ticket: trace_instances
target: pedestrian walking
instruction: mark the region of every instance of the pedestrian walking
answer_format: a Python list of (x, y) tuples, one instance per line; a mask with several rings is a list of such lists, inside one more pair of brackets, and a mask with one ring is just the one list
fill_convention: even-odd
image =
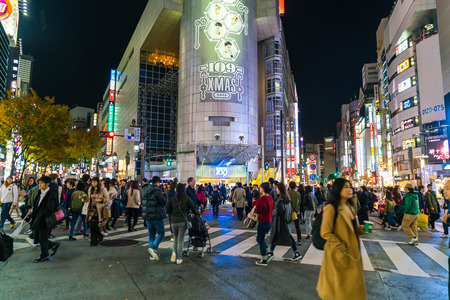
[(98, 177), (94, 177), (91, 181), (91, 185), (88, 192), (88, 201), (89, 199), (88, 209), (87, 222), (89, 222), (90, 232), (91, 241), (90, 242), (91, 247), (96, 246), (103, 240), (103, 235), (101, 234), (100, 227), (102, 226), (103, 214), (103, 209), (109, 198), (108, 192), (105, 187), (101, 186), (101, 183)]
[(304, 224), (305, 220), (305, 189), (303, 184), (300, 184), (298, 188), (298, 191), (301, 197), (300, 202), (300, 213), (299, 220), (301, 224)]
[(435, 221), (439, 219), (440, 217), (440, 206), (435, 193), (433, 190), (433, 185), (428, 183), (427, 187), (427, 191), (425, 194), (425, 198), (426, 206), (428, 209), (429, 214), (430, 212), (430, 220), (431, 232), (439, 232), (435, 227)]
[(286, 246), (291, 246), (293, 251), (294, 251), (294, 255), (291, 260), (296, 261), (300, 260), (302, 257), (299, 253), (295, 239), (291, 236), (291, 230), (289, 224), (291, 221), (292, 208), (291, 205), (291, 200), (284, 184), (285, 183), (279, 183), (276, 187), (278, 196), (277, 200), (274, 205), (275, 209), (273, 213), (273, 220), (271, 229), (270, 242), (271, 245), (270, 250), (267, 255), (269, 263), (274, 257), (274, 251), (277, 245)]
[(245, 206), (245, 215), (247, 216), (251, 211), (253, 207), (253, 195), (252, 186), (248, 186), (250, 187), (246, 187), (245, 192), (246, 201)]
[(323, 202), (327, 202), (329, 197), (329, 191), (327, 187), (325, 186), (324, 186), (323, 182), (320, 182), (320, 189), (323, 200)]
[(360, 189), (360, 194), (359, 199), (360, 205), (360, 209), (358, 213), (358, 217), (359, 223), (360, 225), (364, 224), (364, 221), (368, 221), (369, 219), (368, 213), (369, 211), (369, 204), (370, 196), (367, 190), (367, 186), (361, 186)]
[(307, 235), (306, 239), (308, 239), (311, 237), (312, 229), (312, 221), (314, 217), (318, 210), (317, 205), (317, 200), (315, 196), (312, 192), (313, 188), (309, 185), (305, 187), (305, 217), (306, 233)]
[[(69, 216), (65, 220), (66, 226), (62, 231), (67, 231), (69, 230), (69, 226), (71, 223), (70, 215), (72, 214), (71, 207), (72, 209), (72, 195), (75, 191), (75, 181), (72, 179), (70, 179), (65, 182), (66, 190), (63, 203), (63, 208), (67, 211)], [(71, 235), (70, 237), (69, 235), (69, 241), (70, 239)]]
[(142, 217), (146, 222), (149, 234), (149, 246), (148, 251), (150, 255), (150, 260), (159, 260), (159, 255), (157, 252), (159, 245), (165, 234), (164, 223), (164, 219), (167, 218), (166, 209), (167, 202), (159, 186), (161, 179), (157, 176), (152, 177), (152, 184), (143, 189), (143, 195), (142, 200), (143, 212)]
[[(141, 196), (140, 194), (138, 181), (131, 181), (131, 187), (127, 192), (127, 214), (128, 232), (137, 231), (135, 227), (137, 224), (139, 212), (139, 210), (141, 203)], [(131, 220), (133, 217), (133, 223)]]
[(266, 182), (261, 184), (260, 189), (260, 193), (263, 195), (255, 201), (255, 212), (258, 216), (257, 235), (256, 239), (259, 245), (261, 256), (261, 260), (255, 262), (256, 265), (261, 266), (268, 266), (268, 258), (267, 254), (268, 252), (267, 245), (265, 241), (266, 234), (268, 233), (271, 228), (273, 219), (273, 215), (274, 203), (272, 197), (270, 196), (271, 190), (269, 183)]
[(301, 238), (300, 217), (300, 207), (301, 197), (300, 193), (296, 191), (296, 184), (294, 181), (290, 181), (292, 182), (289, 182), (289, 189), (288, 193), (291, 200), (291, 203), (292, 211), (296, 213), (297, 217), (298, 218), (294, 221), (294, 225), (296, 229), (297, 237), (297, 245), (301, 245)]
[(218, 219), (219, 211), (219, 206), (222, 200), (221, 199), (221, 195), (219, 191), (218, 186), (214, 186), (213, 192), (212, 193), (211, 202), (213, 210), (213, 219)]
[[(448, 214), (448, 210), (450, 202), (445, 196), (444, 193), (445, 189), (445, 185), (444, 184), (443, 196), (444, 200), (443, 207), (444, 212), (443, 215), (447, 215)], [(448, 238), (449, 236), (449, 227), (447, 222), (443, 220), (442, 221), (443, 225), (444, 233), (445, 234), (441, 235), (441, 238)], [(450, 186), (450, 182), (449, 180), (449, 184)]]
[[(187, 215), (191, 212), (195, 212), (196, 208), (194, 203), (186, 194), (186, 188), (184, 184), (178, 183), (176, 187), (176, 194), (171, 196), (167, 204), (167, 213), (171, 213), (171, 219), (174, 236), (174, 241), (173, 245), (171, 258), (171, 262), (179, 264), (183, 262), (182, 258), (182, 254), (184, 243), (184, 238), (186, 233), (187, 227)], [(216, 186), (214, 189), (217, 192)]]
[(110, 199), (112, 199), (111, 210), (111, 223), (110, 227), (115, 230), (117, 230), (115, 226), (117, 221), (121, 215), (121, 210), (120, 206), (121, 202), (119, 198), (119, 191), (118, 182), (116, 179), (112, 179), (112, 185), (114, 188), (115, 192), (109, 193)]
[(233, 197), (232, 199), (235, 204), (236, 209), (238, 218), (240, 221), (243, 220), (243, 213), (245, 205), (246, 200), (245, 195), (245, 191), (242, 187), (242, 183), (241, 182), (237, 182), (237, 187), (233, 193)]
[(38, 193), (34, 193), (30, 201), (32, 207), (27, 214), (31, 216), (30, 228), (35, 232), (35, 239), (39, 242), (41, 249), (40, 256), (34, 260), (34, 263), (38, 263), (50, 260), (49, 249), (52, 250), (51, 256), (55, 255), (61, 243), (56, 242), (56, 243), (49, 240), (49, 230), (52, 228), (47, 224), (46, 219), (50, 214), (54, 213), (55, 208), (58, 206), (59, 202), (56, 194), (50, 191), (51, 178), (47, 176), (42, 176), (38, 181), (39, 191)]
[(323, 212), (320, 234), (326, 241), (324, 249), (324, 256), (321, 267), (317, 289), (320, 298), (325, 299), (344, 300), (351, 299), (366, 300), (366, 294), (359, 236), (364, 233), (364, 225), (358, 226), (352, 198), (353, 190), (350, 182), (343, 178), (337, 178), (334, 182), (331, 191), (328, 203)]
[(10, 210), (12, 206), (18, 206), (18, 194), (19, 194), (17, 186), (13, 182), (12, 177), (7, 177), (4, 183), (0, 189), (0, 201), (2, 204), (2, 208), (0, 220), (0, 230), (3, 230), (4, 224), (7, 219), (10, 223), (10, 229), (15, 227), (16, 223), (10, 214)]
[(203, 185), (200, 185), (197, 190), (196, 193), (197, 198), (200, 204), (200, 209), (201, 213), (203, 213), (203, 209), (206, 209), (207, 207), (207, 200), (205, 194), (205, 189)]
[[(83, 219), (82, 220), (83, 230), (83, 236), (87, 238), (88, 234), (86, 220), (86, 214), (82, 214), (83, 207), (88, 201), (88, 195), (84, 192), (85, 188), (84, 182), (80, 181), (77, 184), (76, 189), (71, 195), (71, 204), (72, 218), (69, 237), (69, 241), (77, 240), (74, 238), (75, 228), (79, 218)], [(66, 200), (67, 202), (67, 197)]]
[(188, 186), (186, 190), (186, 192), (187, 196), (191, 199), (196, 206), (196, 211), (199, 211), (202, 205), (203, 205), (199, 200), (196, 193), (195, 188), (196, 183), (194, 178), (193, 177), (189, 177), (188, 180)]
[(391, 226), (395, 226), (397, 230), (401, 230), (401, 227), (394, 219), (395, 201), (393, 200), (392, 193), (388, 191), (386, 192), (385, 201), (385, 214), (387, 214), (388, 226), (384, 228), (386, 229), (384, 230), (391, 230)]
[(402, 201), (402, 206), (403, 218), (401, 226), (405, 234), (411, 239), (408, 243), (410, 245), (417, 245), (419, 237), (418, 234), (417, 222), (419, 213), (420, 212), (419, 208), (419, 204), (418, 197), (414, 192), (412, 184), (408, 183), (405, 187), (407, 193)]

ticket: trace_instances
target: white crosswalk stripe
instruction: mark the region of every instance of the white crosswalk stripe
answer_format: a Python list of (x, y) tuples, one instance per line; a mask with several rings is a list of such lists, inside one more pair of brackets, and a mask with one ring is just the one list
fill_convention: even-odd
[[(419, 266), (424, 264), (415, 262), (410, 252), (414, 251), (425, 254), (423, 258), (428, 259), (438, 267), (442, 267), (441, 274), (448, 271), (448, 256), (438, 245), (421, 243), (417, 246), (409, 248), (403, 248), (405, 243), (392, 241), (380, 240), (361, 239), (361, 255), (363, 263), (363, 267), (365, 271), (385, 271), (405, 275), (420, 277), (431, 277), (432, 275), (428, 273)], [(212, 227), (209, 231), (213, 253), (219, 253), (220, 255), (259, 259), (260, 255), (255, 230), (222, 228), (218, 227)], [(128, 232), (128, 228), (117, 228), (117, 230), (111, 230), (105, 240), (126, 239), (130, 239), (137, 240), (142, 247), (148, 247), (148, 229), (142, 226), (144, 222), (140, 221), (136, 227), (137, 231)], [(323, 251), (318, 250), (311, 243), (298, 247), (303, 257), (301, 264), (321, 266), (323, 258)], [(374, 267), (378, 259), (374, 253), (367, 250), (364, 244), (368, 242), (377, 244), (380, 250), (384, 252), (384, 256), (392, 261), (392, 267), (386, 270), (382, 270)], [(292, 255), (291, 247), (285, 246), (277, 246), (274, 252), (274, 261), (283, 261), (283, 258), (288, 257)], [(32, 241), (27, 241), (27, 235), (22, 232), (16, 239), (14, 245), (15, 250), (31, 247)], [(170, 227), (167, 223), (164, 227), (165, 231), (165, 236), (160, 245), (160, 249), (171, 249), (173, 244), (170, 240)], [(65, 240), (68, 236), (59, 236), (51, 240)], [(187, 233), (185, 237), (185, 243), (189, 238)], [(21, 218), (15, 218), (17, 222)], [(227, 248), (227, 244), (231, 245)]]

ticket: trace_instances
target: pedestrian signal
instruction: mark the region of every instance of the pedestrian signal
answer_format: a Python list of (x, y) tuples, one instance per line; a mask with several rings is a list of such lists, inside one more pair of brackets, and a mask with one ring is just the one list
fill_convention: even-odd
[(264, 168), (266, 171), (269, 170), (269, 162), (265, 162)]

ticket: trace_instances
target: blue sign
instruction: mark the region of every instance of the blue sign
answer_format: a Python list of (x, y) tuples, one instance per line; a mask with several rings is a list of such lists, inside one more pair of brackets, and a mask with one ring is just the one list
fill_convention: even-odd
[(443, 170), (445, 171), (450, 170), (450, 163), (443, 163)]
[(228, 173), (228, 169), (225, 167), (216, 167), (215, 170), (215, 176), (219, 176), (226, 177)]
[(430, 182), (431, 183), (435, 182), (435, 179), (431, 179), (429, 180)]
[(317, 179), (317, 175), (315, 174), (310, 174), (309, 177), (310, 180), (315, 181)]
[(302, 163), (302, 168), (304, 168), (308, 165), (306, 163)]

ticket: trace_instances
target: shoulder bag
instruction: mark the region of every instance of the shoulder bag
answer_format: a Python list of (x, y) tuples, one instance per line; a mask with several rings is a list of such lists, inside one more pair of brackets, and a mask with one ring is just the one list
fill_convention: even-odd
[(181, 209), (179, 205), (178, 204), (178, 209), (184, 218), (187, 224), (187, 229), (189, 229), (187, 230), (192, 229), (192, 225), (189, 221), (186, 216)]

